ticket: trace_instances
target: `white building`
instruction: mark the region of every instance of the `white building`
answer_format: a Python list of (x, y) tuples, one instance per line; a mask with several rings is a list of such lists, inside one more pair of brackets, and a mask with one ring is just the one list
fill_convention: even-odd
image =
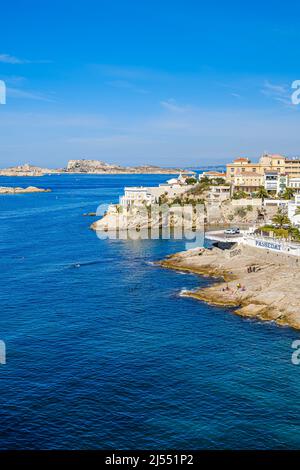
[(264, 188), (268, 191), (277, 193), (278, 187), (278, 178), (279, 176), (277, 172), (270, 171), (266, 171), (264, 175)]
[(168, 180), (167, 181), (167, 182), (163, 184), (165, 185), (185, 185), (187, 184), (186, 182), (187, 178), (192, 177), (194, 176), (192, 175), (182, 175), (182, 173), (180, 173), (178, 177), (179, 178), (172, 178)]
[(124, 196), (120, 197), (120, 201), (119, 199), (120, 204), (124, 207), (130, 206), (132, 205), (151, 204), (156, 202), (156, 198), (155, 197), (147, 187), (125, 187), (124, 190)]
[(199, 175), (199, 180), (200, 180), (205, 177), (209, 178), (210, 179), (223, 178), (225, 181), (226, 177), (226, 173), (219, 172), (215, 171), (206, 171), (208, 172), (203, 172), (203, 173)]
[(119, 200), (120, 205), (124, 207), (128, 207), (134, 205), (149, 205), (158, 203), (161, 196), (165, 195), (170, 198), (174, 198), (179, 195), (189, 190), (194, 185), (180, 185), (178, 183), (170, 185), (166, 184), (162, 184), (156, 187), (124, 187), (124, 196), (121, 196)]
[(300, 193), (300, 178), (290, 178), (289, 181), (288, 187), (294, 190), (295, 193)]
[(230, 199), (231, 193), (231, 186), (229, 185), (219, 185), (217, 186), (211, 186), (208, 193), (207, 198), (208, 202), (221, 202), (225, 200)]
[(300, 208), (300, 194), (297, 194), (294, 201), (289, 201), (288, 204), (288, 216), (293, 225), (300, 227), (300, 214), (298, 215), (296, 215), (297, 208)]
[(281, 174), (276, 171), (266, 170), (264, 174), (264, 187), (267, 191), (272, 192), (277, 194), (275, 195), (283, 194), (286, 189), (286, 188), (290, 186), (289, 182), (289, 178), (288, 175)]

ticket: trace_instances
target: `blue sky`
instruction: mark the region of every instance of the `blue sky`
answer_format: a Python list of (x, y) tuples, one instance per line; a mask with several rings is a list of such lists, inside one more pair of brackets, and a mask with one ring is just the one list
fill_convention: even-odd
[(0, 79), (5, 81), (8, 89), (6, 105), (0, 105), (0, 167), (27, 162), (51, 167), (62, 166), (71, 158), (95, 158), (115, 163), (128, 164), (151, 164), (188, 166), (223, 163), (239, 155), (255, 158), (264, 151), (300, 155), (300, 106), (291, 105), (291, 83), (300, 78), (299, 55), (300, 36), (299, 19), (299, 6), (277, 1), (259, 2), (215, 1), (210, 3), (193, 0), (99, 0), (10, 1), (1, 3), (0, 58)]

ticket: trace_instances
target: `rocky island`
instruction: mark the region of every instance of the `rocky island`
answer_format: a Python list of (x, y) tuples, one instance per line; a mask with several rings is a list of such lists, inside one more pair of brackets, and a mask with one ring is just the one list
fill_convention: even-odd
[(300, 293), (297, 280), (300, 273), (300, 261), (298, 257), (281, 254), (241, 245), (236, 245), (228, 250), (222, 250), (216, 247), (211, 249), (198, 248), (173, 255), (160, 263), (162, 267), (178, 270), (192, 272), (196, 274), (210, 276), (218, 279), (211, 286), (193, 291), (187, 291), (182, 295), (215, 305), (234, 307), (233, 312), (241, 316), (268, 321), (273, 321), (280, 325), (286, 325), (300, 330)]
[(58, 173), (61, 171), (46, 168), (42, 168), (37, 166), (31, 165), (27, 163), (27, 164), (15, 166), (16, 167), (11, 167), (4, 169), (0, 169), (0, 176), (17, 176), (38, 177), (42, 176), (46, 174)]
[(7, 195), (19, 194), (36, 193), (47, 192), (51, 192), (51, 189), (47, 189), (39, 188), (32, 186), (26, 187), (28, 188), (16, 187), (2, 187), (1, 185), (0, 190), (0, 195)]
[(118, 165), (112, 164), (97, 160), (87, 160), (84, 159), (80, 160), (69, 160), (66, 169), (66, 173), (77, 173), (100, 174), (173, 174), (177, 173), (181, 171), (180, 169), (164, 168), (159, 167), (151, 165), (147, 165), (131, 167), (126, 167)]

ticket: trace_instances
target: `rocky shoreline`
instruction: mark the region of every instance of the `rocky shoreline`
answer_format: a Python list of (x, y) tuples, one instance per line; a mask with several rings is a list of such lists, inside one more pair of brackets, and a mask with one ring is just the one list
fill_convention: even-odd
[(232, 307), (234, 313), (244, 317), (255, 318), (265, 321), (273, 321), (280, 325), (288, 326), (300, 330), (300, 292), (297, 286), (297, 279), (300, 273), (300, 259), (294, 256), (281, 255), (267, 250), (263, 252), (255, 248), (235, 244), (230, 250), (221, 250), (217, 248), (209, 249), (199, 248), (175, 254), (158, 264), (165, 268), (192, 272), (196, 274), (213, 277), (219, 280), (208, 287), (185, 293), (184, 295), (214, 305)]

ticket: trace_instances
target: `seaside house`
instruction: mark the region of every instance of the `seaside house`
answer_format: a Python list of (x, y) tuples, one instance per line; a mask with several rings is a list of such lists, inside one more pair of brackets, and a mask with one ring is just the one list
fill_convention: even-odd
[(159, 198), (164, 195), (170, 198), (173, 198), (185, 192), (194, 186), (186, 184), (186, 177), (180, 174), (178, 178), (173, 178), (169, 180), (165, 183), (163, 183), (156, 187), (124, 187), (124, 195), (120, 197), (119, 202), (121, 206), (126, 207), (142, 205), (147, 205), (156, 204), (159, 202)]
[(219, 172), (215, 171), (206, 171), (208, 172), (203, 172), (203, 173), (199, 175), (199, 180), (200, 180), (205, 177), (210, 179), (212, 180), (218, 178), (223, 178), (225, 181), (226, 177), (226, 173)]
[(120, 197), (119, 201), (121, 206), (125, 207), (129, 207), (133, 205), (151, 204), (157, 202), (155, 195), (151, 194), (150, 188), (144, 187), (124, 187), (124, 195)]

